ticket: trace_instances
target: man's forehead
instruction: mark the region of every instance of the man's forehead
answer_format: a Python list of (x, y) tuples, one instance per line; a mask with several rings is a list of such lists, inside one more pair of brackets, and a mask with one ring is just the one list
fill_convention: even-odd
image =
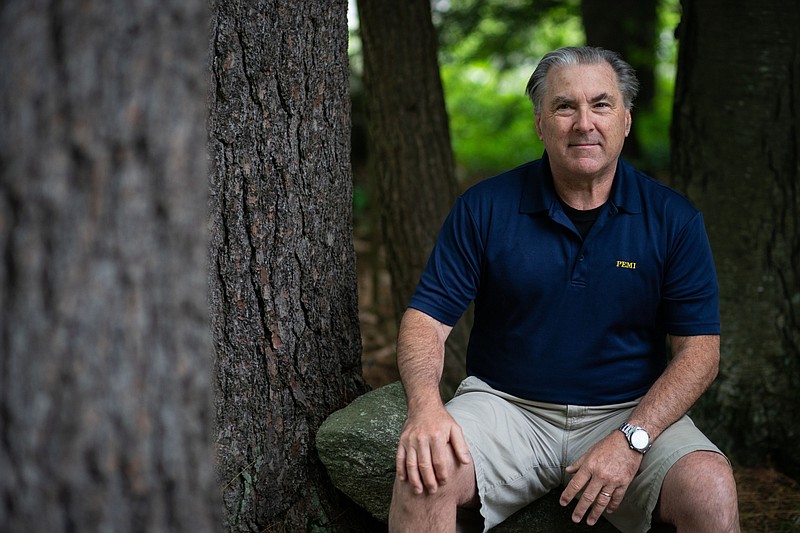
[(604, 96), (608, 98), (617, 98), (621, 96), (617, 75), (611, 66), (605, 62), (596, 64), (583, 64), (552, 67), (546, 77), (546, 94), (552, 98), (568, 98), (571, 91), (579, 90), (582, 94), (587, 94), (590, 99), (594, 100)]

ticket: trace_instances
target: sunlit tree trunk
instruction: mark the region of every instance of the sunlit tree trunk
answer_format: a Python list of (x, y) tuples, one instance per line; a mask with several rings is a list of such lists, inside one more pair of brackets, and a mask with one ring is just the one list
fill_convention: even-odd
[(227, 528), (232, 531), (282, 531), (345, 530), (353, 517), (343, 512), (314, 450), (315, 434), (323, 419), (365, 390), (361, 375), (354, 251), (352, 241), (352, 189), (350, 159), (346, 0), (289, 1), (226, 0), (213, 2), (210, 150), (212, 160), (211, 195), (210, 299), (215, 350), (217, 433), (221, 479)]
[(114, 532), (219, 531), (220, 501), (213, 470), (210, 340), (207, 309), (206, 234), (207, 165), (205, 124), (208, 9), (204, 1), (125, 2), (8, 0), (0, 4), (0, 388), (0, 530), (6, 532)]
[[(392, 282), (393, 304), (397, 320), (402, 315), (418, 281), (442, 224), (458, 192), (447, 117), (437, 59), (437, 44), (428, 0), (395, 1), (391, 0), (359, 0), (358, 5), (364, 60), (364, 77), (368, 116), (370, 171), (378, 182), (379, 200), (388, 267)], [(469, 318), (461, 321), (448, 340), (442, 391), (445, 396), (449, 396), (466, 373), (464, 360), (469, 327)]]
[(723, 333), (721, 374), (712, 390), (696, 410), (696, 416), (726, 449), (742, 462), (770, 460), (785, 471), (800, 476), (800, 453), (796, 444), (800, 431), (800, 191), (800, 12), (794, 4), (778, 0), (747, 1), (743, 0), (684, 0), (673, 132), (675, 181), (704, 212), (720, 281)]

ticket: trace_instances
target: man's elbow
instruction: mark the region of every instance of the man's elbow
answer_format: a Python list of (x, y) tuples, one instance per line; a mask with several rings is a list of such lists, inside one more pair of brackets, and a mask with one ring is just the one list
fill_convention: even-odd
[(708, 376), (708, 386), (715, 381), (719, 374), (719, 370), (720, 366), (719, 362), (720, 360), (718, 356), (713, 362), (709, 369)]
[(719, 345), (718, 343), (716, 349), (711, 350), (708, 359), (709, 359), (707, 367), (708, 385), (710, 386), (715, 380), (719, 375), (721, 355), (720, 352)]

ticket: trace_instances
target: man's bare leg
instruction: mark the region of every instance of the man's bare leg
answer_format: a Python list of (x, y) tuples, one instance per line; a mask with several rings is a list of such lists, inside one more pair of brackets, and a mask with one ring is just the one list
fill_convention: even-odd
[(671, 467), (664, 480), (658, 505), (655, 514), (656, 520), (674, 525), (678, 532), (740, 533), (737, 492), (732, 470), (726, 459), (719, 454), (707, 451), (698, 451), (686, 455)]
[(451, 532), (456, 531), (456, 512), (458, 506), (469, 507), (477, 507), (479, 502), (473, 464), (464, 465), (456, 460), (453, 455), (451, 468), (454, 473), (452, 477), (446, 484), (439, 486), (435, 493), (425, 491), (419, 495), (411, 484), (398, 478), (395, 479), (389, 518), (389, 533), (409, 532), (416, 533), (424, 531)]

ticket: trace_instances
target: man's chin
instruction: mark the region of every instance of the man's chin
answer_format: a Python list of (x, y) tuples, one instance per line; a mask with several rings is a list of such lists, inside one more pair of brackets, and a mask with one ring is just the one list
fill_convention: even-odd
[[(610, 168), (606, 161), (601, 161), (596, 158), (586, 157), (581, 158), (574, 158), (569, 161), (565, 168), (565, 170), (575, 176), (584, 176), (588, 178), (594, 178), (603, 175)], [(610, 173), (613, 177), (613, 168)]]

